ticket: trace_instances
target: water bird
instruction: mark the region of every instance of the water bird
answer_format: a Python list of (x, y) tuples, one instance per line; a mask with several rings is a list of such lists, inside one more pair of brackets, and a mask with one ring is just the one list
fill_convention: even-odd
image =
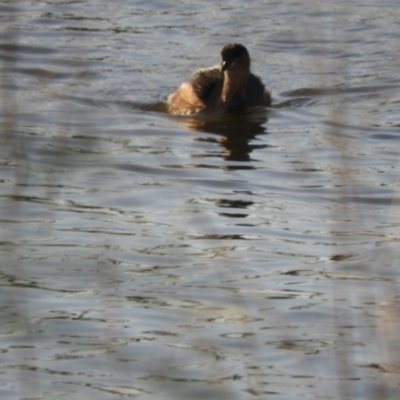
[(221, 51), (221, 64), (213, 67), (200, 69), (196, 71), (190, 81), (182, 84), (176, 91), (169, 95), (167, 102), (167, 108), (169, 113), (176, 115), (191, 115), (201, 113), (224, 112), (236, 112), (244, 111), (250, 107), (263, 106), (267, 107), (271, 105), (271, 96), (269, 91), (265, 87), (261, 79), (250, 71), (251, 61), (247, 48), (241, 44), (236, 43), (232, 43), (224, 46)]

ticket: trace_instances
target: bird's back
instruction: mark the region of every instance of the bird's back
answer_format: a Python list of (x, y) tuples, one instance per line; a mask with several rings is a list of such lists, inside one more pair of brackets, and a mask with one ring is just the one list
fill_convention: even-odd
[(206, 106), (210, 106), (217, 102), (221, 93), (223, 84), (223, 75), (220, 70), (219, 65), (214, 67), (206, 68), (196, 71), (190, 82), (193, 88), (194, 92), (198, 97)]
[[(224, 78), (219, 66), (197, 70), (190, 82), (194, 92), (201, 101), (209, 108), (216, 106), (220, 98), (224, 81)], [(247, 107), (264, 106), (270, 106), (271, 102), (270, 95), (266, 89), (260, 78), (252, 73), (251, 72), (246, 83), (245, 98), (238, 92), (235, 94), (227, 108), (227, 111), (233, 111), (246, 109)]]

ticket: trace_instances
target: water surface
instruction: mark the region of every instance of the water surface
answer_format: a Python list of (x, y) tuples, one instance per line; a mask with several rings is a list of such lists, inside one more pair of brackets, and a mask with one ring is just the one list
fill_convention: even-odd
[[(115, 399), (119, 398), (158, 399), (276, 399), (398, 399), (399, 223), (399, 177), (400, 104), (398, 70), (400, 5), (395, 1), (284, 2), (264, 1), (226, 3), (181, 1), (54, 1), (1, 2), (0, 88), (1, 92), (0, 214), (1, 218), (0, 389), (1, 399)], [(218, 64), (221, 46), (234, 41), (246, 44), (252, 57), (252, 67), (272, 92), (274, 106), (251, 115), (231, 116), (211, 121), (171, 117), (165, 113), (166, 96), (198, 68)]]

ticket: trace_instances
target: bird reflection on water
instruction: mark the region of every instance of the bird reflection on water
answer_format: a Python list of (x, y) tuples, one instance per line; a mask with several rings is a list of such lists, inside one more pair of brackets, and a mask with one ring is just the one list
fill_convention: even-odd
[[(254, 149), (267, 147), (265, 144), (256, 145), (252, 143), (257, 136), (267, 133), (266, 124), (268, 120), (266, 111), (262, 106), (239, 114), (227, 114), (216, 116), (208, 116), (202, 115), (186, 117), (172, 117), (175, 121), (183, 124), (191, 130), (201, 132), (219, 135), (220, 139), (216, 141), (225, 148), (224, 159), (231, 161), (250, 161), (250, 155)], [(197, 139), (200, 140), (208, 140), (206, 139)]]
[[(175, 122), (185, 125), (189, 129), (193, 131), (215, 134), (220, 136), (220, 140), (214, 140), (226, 148), (224, 159), (232, 161), (250, 161), (250, 153), (255, 149), (268, 147), (268, 145), (260, 145), (250, 144), (257, 136), (269, 133), (266, 127), (267, 126), (269, 110), (264, 107), (254, 107), (245, 111), (238, 113), (208, 114), (198, 114), (187, 116), (177, 116), (169, 115), (168, 117)], [(165, 103), (160, 102), (149, 104), (143, 104), (139, 106), (143, 111), (161, 113), (167, 113), (167, 107)], [(197, 140), (211, 140), (202, 138)]]

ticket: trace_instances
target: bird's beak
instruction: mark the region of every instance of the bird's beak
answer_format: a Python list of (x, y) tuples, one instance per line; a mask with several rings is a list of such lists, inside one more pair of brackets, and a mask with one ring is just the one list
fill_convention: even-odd
[(227, 61), (222, 61), (221, 64), (221, 69), (220, 67), (221, 72), (222, 72), (226, 71), (229, 67), (229, 63), (228, 65)]

